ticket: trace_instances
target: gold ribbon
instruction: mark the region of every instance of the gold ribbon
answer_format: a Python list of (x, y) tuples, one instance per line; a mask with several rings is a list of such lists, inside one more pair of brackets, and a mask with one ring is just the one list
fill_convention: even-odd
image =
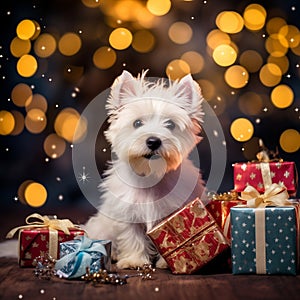
[[(22, 229), (39, 228), (44, 228), (44, 227), (49, 229), (49, 255), (54, 258), (57, 258), (58, 242), (58, 230), (62, 230), (65, 234), (69, 235), (70, 233), (69, 228), (80, 228), (75, 225), (68, 219), (51, 219), (47, 216), (42, 216), (39, 214), (35, 213), (28, 216), (25, 221), (27, 225), (16, 227), (9, 231), (5, 238), (12, 238), (16, 232)], [(37, 219), (34, 221), (30, 221), (30, 219)]]
[(266, 189), (267, 189), (272, 185), (272, 181), (270, 168), (270, 164), (265, 162), (261, 162), (260, 164), (262, 177), (265, 190)]
[(275, 183), (273, 183), (266, 189), (264, 194), (260, 194), (253, 186), (248, 185), (242, 193), (241, 191), (241, 196), (239, 197), (242, 201), (243, 200), (247, 201), (246, 207), (255, 208), (270, 206), (288, 206), (292, 205), (292, 203), (288, 201), (289, 195), (287, 191), (286, 187), (280, 185)]

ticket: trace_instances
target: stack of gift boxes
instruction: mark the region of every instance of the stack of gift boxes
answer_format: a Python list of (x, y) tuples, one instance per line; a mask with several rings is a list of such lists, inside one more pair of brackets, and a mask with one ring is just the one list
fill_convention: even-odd
[(193, 274), (214, 259), (227, 249), (231, 247), (230, 267), (233, 274), (297, 274), (299, 259), (300, 209), (298, 201), (291, 199), (296, 195), (297, 181), (297, 174), (294, 162), (273, 161), (275, 162), (257, 162), (237, 163), (233, 165), (234, 173), (234, 189), (227, 193), (211, 195), (211, 200), (205, 207), (199, 198), (195, 200), (170, 216), (152, 229), (148, 234), (174, 274)]
[[(298, 202), (290, 200), (296, 194), (297, 176), (295, 164), (291, 162), (274, 161), (276, 162), (257, 162), (237, 163), (233, 165), (234, 173), (234, 189), (227, 193), (211, 195), (209, 203), (205, 206), (199, 197), (176, 211), (147, 232), (159, 252), (164, 258), (173, 274), (191, 274), (198, 271), (226, 251), (230, 257), (229, 262), (233, 274), (296, 274), (298, 270), (299, 255), (300, 211)], [(110, 255), (111, 241), (101, 240), (90, 240), (85, 236), (85, 232), (67, 220), (51, 220), (47, 217), (34, 214), (26, 219), (37, 218), (38, 222), (30, 222), (26, 220), (27, 224), (11, 231), (9, 237), (13, 236), (15, 232), (19, 230), (19, 260), (20, 266), (33, 266), (34, 258), (48, 253), (58, 260), (57, 266), (61, 276), (68, 278), (76, 278), (84, 274), (87, 266), (95, 270), (110, 268)]]

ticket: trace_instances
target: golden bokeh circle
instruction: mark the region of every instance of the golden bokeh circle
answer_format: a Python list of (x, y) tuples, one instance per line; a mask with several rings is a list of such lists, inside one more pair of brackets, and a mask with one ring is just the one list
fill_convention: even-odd
[(300, 135), (298, 131), (294, 129), (286, 129), (281, 135), (279, 141), (281, 147), (284, 151), (288, 153), (292, 153), (298, 151), (300, 147)]
[(21, 56), (18, 61), (17, 64), (17, 68), (18, 74), (22, 76), (23, 77), (29, 77), (33, 76), (36, 72), (38, 67), (38, 64), (36, 58), (33, 56), (28, 54), (24, 54), (26, 55)]
[(133, 37), (131, 33), (128, 29), (121, 27), (119, 28), (117, 28), (112, 31), (109, 37), (109, 42), (111, 46), (115, 49), (119, 50), (123, 50), (127, 48), (131, 45)]
[(24, 20), (23, 20), (17, 25), (16, 32), (18, 37), (23, 40), (27, 40), (31, 38), (35, 33), (36, 29), (35, 24), (32, 20), (26, 19)]
[(78, 34), (70, 32), (66, 33), (59, 39), (58, 46), (59, 52), (66, 56), (70, 56), (74, 55), (80, 50), (82, 43), (81, 39)]
[(218, 65), (223, 66), (223, 67), (232, 65), (236, 60), (237, 56), (237, 52), (235, 50), (231, 45), (225, 44), (221, 44), (215, 48), (212, 55), (214, 60)]
[(151, 31), (147, 30), (140, 30), (136, 32), (135, 32), (133, 36), (132, 46), (135, 51), (142, 53), (147, 53), (154, 49), (155, 42), (155, 38)]
[(262, 83), (264, 85), (268, 87), (272, 87), (278, 84), (281, 80), (282, 76), (282, 72), (280, 68), (275, 64), (271, 63), (267, 63), (260, 69), (259, 76), (260, 80)]
[(8, 111), (4, 110), (1, 110), (0, 113), (0, 135), (7, 135), (11, 134), (14, 129), (15, 125), (15, 119), (12, 113)]
[(242, 66), (238, 65), (233, 65), (227, 69), (224, 75), (225, 81), (227, 84), (233, 88), (239, 89), (247, 85), (249, 78), (249, 74), (246, 69)]
[(25, 200), (27, 204), (33, 207), (40, 207), (45, 204), (45, 203), (47, 199), (47, 191), (45, 187), (41, 184), (37, 182), (31, 182), (33, 183), (29, 183), (25, 189), (24, 196)]
[(96, 67), (100, 69), (107, 69), (113, 66), (115, 63), (117, 59), (117, 55), (116, 52), (110, 47), (104, 46), (99, 48), (94, 52), (93, 57), (93, 62)]
[(46, 127), (47, 123), (47, 119), (45, 114), (42, 110), (35, 108), (33, 108), (27, 112), (27, 114), (25, 118), (25, 125), (28, 131), (34, 134), (37, 134), (42, 132)]
[(177, 59), (170, 61), (166, 68), (166, 71), (165, 71), (169, 79), (170, 78), (172, 80), (176, 80), (181, 78), (190, 73), (190, 68), (188, 63), (181, 59)]
[(231, 123), (230, 130), (232, 137), (236, 140), (240, 142), (244, 142), (249, 140), (252, 138), (254, 131), (254, 127), (253, 125), (248, 119), (244, 118), (237, 118)]
[(23, 40), (17, 37), (16, 37), (11, 41), (10, 46), (10, 50), (11, 54), (15, 57), (20, 57), (24, 55), (29, 53), (31, 49), (31, 44), (30, 40)]
[(186, 51), (181, 57), (181, 59), (189, 64), (191, 74), (196, 74), (201, 72), (204, 66), (204, 60), (203, 56), (199, 53), (195, 51)]
[(56, 39), (51, 34), (47, 33), (42, 33), (35, 41), (34, 46), (34, 50), (37, 56), (42, 57), (40, 58), (45, 58), (50, 56), (55, 52), (57, 45)]
[(174, 22), (170, 27), (168, 31), (168, 35), (172, 42), (176, 43), (177, 44), (184, 44), (188, 43), (191, 39), (193, 34), (193, 30), (192, 29), (187, 23), (183, 22)]
[(242, 16), (238, 13), (234, 11), (221, 11), (217, 16), (215, 21), (218, 28), (222, 31), (230, 34), (234, 34), (239, 32), (243, 29), (244, 23)]
[(169, 0), (148, 0), (146, 4), (147, 9), (154, 15), (157, 16), (162, 16), (168, 13), (171, 8), (171, 1)]
[(32, 89), (27, 84), (23, 83), (19, 83), (12, 89), (11, 96), (12, 100), (15, 105), (19, 107), (23, 107), (27, 105), (29, 105), (32, 100), (33, 92), (32, 94)]
[(254, 50), (246, 50), (240, 55), (239, 59), (239, 63), (246, 68), (248, 72), (253, 73), (257, 72), (261, 67), (263, 63), (263, 59), (259, 52), (258, 52)]
[(64, 139), (58, 136), (58, 135), (54, 133), (49, 135), (48, 135), (44, 141), (43, 146), (45, 152), (50, 158), (55, 159), (60, 158), (58, 157), (62, 156), (65, 151), (66, 147), (66, 143)]
[(271, 100), (274, 106), (281, 109), (289, 107), (293, 102), (294, 100), (294, 93), (292, 89), (287, 85), (283, 84), (280, 84), (273, 89), (271, 93)]

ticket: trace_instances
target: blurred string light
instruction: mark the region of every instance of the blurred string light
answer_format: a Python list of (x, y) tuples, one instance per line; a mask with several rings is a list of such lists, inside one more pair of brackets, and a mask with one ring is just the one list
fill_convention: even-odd
[(238, 89), (243, 87), (247, 85), (249, 77), (249, 75), (247, 71), (243, 66), (237, 65), (233, 65), (227, 69), (224, 75), (225, 81), (228, 85), (234, 88)]
[(223, 66), (223, 67), (232, 65), (236, 60), (237, 56), (237, 54), (234, 48), (231, 46), (227, 44), (221, 44), (216, 47), (213, 52), (213, 56), (212, 54), (214, 60), (218, 65)]
[(274, 106), (278, 108), (285, 108), (289, 107), (292, 103), (294, 99), (294, 95), (293, 91), (289, 86), (284, 84), (280, 84), (273, 89), (271, 93), (271, 100)]
[(48, 194), (46, 188), (41, 183), (33, 181), (34, 180), (26, 180), (19, 186), (17, 194), (18, 194), (18, 199), (19, 199), (21, 203), (34, 207), (39, 207), (45, 204), (46, 200), (47, 200)]
[(20, 75), (24, 77), (29, 77), (33, 76), (36, 72), (38, 67), (38, 64), (36, 59), (34, 56), (27, 54), (23, 54), (19, 59), (17, 63), (17, 70)]
[(132, 34), (128, 29), (120, 27), (115, 29), (111, 32), (111, 33), (109, 37), (109, 42), (111, 46), (115, 49), (119, 50), (123, 50), (127, 48), (131, 45), (133, 37), (132, 38)]
[(148, 0), (146, 4), (146, 5), (148, 9), (153, 15), (158, 16), (162, 16), (168, 13), (171, 8), (171, 1), (169, 0)]
[(215, 21), (218, 28), (224, 32), (232, 34), (240, 32), (243, 28), (244, 24), (244, 20), (240, 14), (234, 11), (222, 11), (222, 12), (218, 14)]
[(85, 137), (87, 130), (87, 120), (82, 118), (80, 118), (80, 115), (75, 109), (71, 108), (66, 108), (61, 111), (60, 111), (55, 120), (54, 124), (54, 128), (57, 135), (63, 138), (67, 141), (71, 143), (79, 142), (80, 141)]
[(253, 50), (244, 50), (246, 51), (242, 52), (239, 58), (239, 63), (246, 68), (249, 73), (256, 73), (261, 67), (263, 63), (263, 59), (261, 55), (257, 51)]
[(185, 61), (189, 66), (191, 75), (192, 74), (196, 74), (199, 73), (203, 70), (204, 66), (204, 60), (203, 56), (199, 53), (195, 51), (188, 51), (184, 53), (183, 53), (181, 57), (181, 60)]
[(181, 78), (190, 73), (190, 67), (188, 63), (181, 59), (175, 59), (170, 62), (169, 63), (166, 68), (166, 73), (168, 77), (172, 80), (177, 80), (175, 79)]
[(47, 118), (45, 114), (42, 110), (37, 108), (33, 108), (28, 111), (26, 116), (25, 119), (25, 126), (28, 131), (34, 134), (36, 134), (40, 133), (46, 128), (47, 122)]
[(61, 53), (66, 56), (71, 56), (77, 54), (80, 49), (82, 44), (81, 39), (78, 34), (77, 34), (69, 32), (67, 33), (65, 33), (60, 39), (58, 43), (58, 48)]
[(149, 52), (154, 49), (155, 43), (155, 38), (151, 31), (147, 30), (140, 30), (136, 32), (135, 32), (133, 36), (132, 46), (134, 50), (138, 51), (136, 52), (145, 53)]
[(294, 129), (287, 129), (281, 134), (279, 142), (282, 149), (286, 152), (290, 153), (298, 151), (300, 147), (300, 135), (298, 131)]
[(93, 57), (93, 61), (94, 65), (100, 69), (107, 69), (111, 67), (116, 61), (117, 57), (116, 52), (110, 47), (104, 46), (99, 48), (94, 52)]
[(185, 44), (189, 42), (192, 38), (193, 33), (192, 29), (187, 23), (183, 22), (174, 22), (170, 27), (168, 31), (168, 35), (170, 39), (170, 40), (177, 44)]
[(45, 58), (50, 57), (55, 51), (57, 47), (57, 43), (55, 38), (51, 34), (47, 33), (42, 33), (37, 39), (34, 44), (34, 49), (35, 53), (38, 57)]
[(237, 118), (231, 123), (230, 130), (232, 137), (238, 141), (243, 142), (250, 140), (253, 135), (254, 131), (254, 127), (252, 123), (246, 118)]
[(44, 141), (43, 146), (45, 152), (49, 157), (53, 159), (57, 159), (58, 157), (62, 156), (66, 148), (66, 144), (65, 140), (57, 135), (58, 134), (53, 133), (53, 134), (48, 135)]
[(267, 14), (265, 8), (262, 6), (258, 4), (250, 4), (245, 8), (243, 16), (244, 20), (245, 27), (250, 30), (253, 31), (257, 31), (263, 28), (265, 24)]
[(32, 90), (27, 84), (23, 83), (18, 83), (20, 84), (15, 85), (11, 93), (11, 98), (14, 104), (19, 107), (23, 107), (30, 104), (32, 100), (33, 95)]
[(16, 31), (18, 37), (23, 40), (28, 40), (34, 36), (36, 29), (35, 23), (31, 20), (25, 19), (26, 20), (22, 20), (17, 26)]
[(3, 135), (7, 135), (11, 134), (14, 128), (15, 124), (15, 119), (12, 113), (8, 111), (4, 110), (1, 110), (0, 113), (0, 134)]

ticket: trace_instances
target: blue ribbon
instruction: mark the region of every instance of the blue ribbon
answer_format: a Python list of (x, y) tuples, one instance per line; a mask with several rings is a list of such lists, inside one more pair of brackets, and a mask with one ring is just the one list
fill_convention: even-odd
[[(81, 276), (86, 273), (86, 267), (90, 267), (92, 262), (92, 258), (91, 254), (94, 252), (97, 252), (107, 256), (106, 248), (101, 244), (101, 240), (91, 240), (85, 236), (81, 236), (72, 242), (76, 242), (81, 243), (77, 250), (62, 257), (56, 262), (55, 269), (60, 271), (64, 277), (72, 278), (76, 278)], [(68, 265), (70, 261), (74, 261), (74, 266), (71, 274), (66, 274), (61, 270)]]

